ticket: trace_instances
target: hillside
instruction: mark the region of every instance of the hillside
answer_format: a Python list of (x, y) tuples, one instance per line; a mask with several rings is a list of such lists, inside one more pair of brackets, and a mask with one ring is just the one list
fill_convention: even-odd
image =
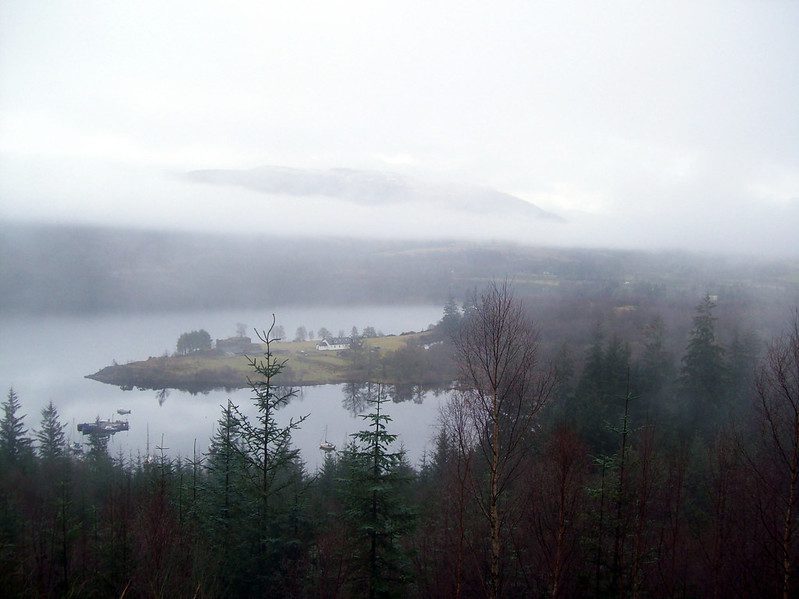
[(753, 289), (777, 296), (793, 293), (799, 286), (799, 265), (797, 261), (664, 252), (548, 248), (501, 243), (472, 243), (461, 241), (392, 241), (310, 237), (252, 232), (236, 236), (104, 228), (8, 224), (0, 224), (0, 309), (7, 313), (136, 311), (304, 305), (436, 303), (442, 306), (450, 294), (461, 300), (492, 279), (510, 278), (521, 295), (554, 299), (620, 291), (647, 295), (684, 290), (698, 296), (710, 288)]

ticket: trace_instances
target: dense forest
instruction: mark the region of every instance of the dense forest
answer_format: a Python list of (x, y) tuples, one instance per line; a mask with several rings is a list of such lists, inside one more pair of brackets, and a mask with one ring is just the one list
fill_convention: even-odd
[(458, 373), (456, 388), (442, 410), (434, 448), (419, 465), (409, 463), (392, 432), (390, 392), (376, 379), (347, 385), (346, 393), (364, 408), (363, 426), (346, 447), (328, 454), (320, 471), (308, 473), (290, 438), (302, 420), (279, 427), (274, 413), (293, 398), (294, 390), (274, 384), (285, 364), (270, 350), (251, 361), (256, 418), (248, 418), (232, 403), (222, 407), (210, 449), (175, 458), (162, 446), (136, 456), (109, 455), (106, 436), (92, 436), (88, 452), (68, 448), (56, 406), (48, 405), (35, 425), (23, 414), (25, 399), (8, 390), (0, 423), (0, 583), (8, 596), (153, 597), (273, 596), (278, 597), (584, 597), (796, 596), (799, 474), (799, 314), (785, 309), (777, 325), (772, 303), (748, 303), (735, 295), (694, 297), (692, 313), (666, 294), (647, 304), (592, 300), (544, 304), (506, 283), (492, 283), (461, 305), (449, 301), (435, 330)]

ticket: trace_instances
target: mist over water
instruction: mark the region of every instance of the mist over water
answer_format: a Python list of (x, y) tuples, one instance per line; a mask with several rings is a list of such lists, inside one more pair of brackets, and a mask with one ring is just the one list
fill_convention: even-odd
[[(634, 3), (405, 1), (278, 2), (3, 0), (0, 18), (0, 429), (0, 595), (12, 597), (366, 597), (799, 597), (799, 109), (799, 2), (789, 0)], [(243, 383), (243, 357), (274, 315), (286, 341), (284, 380), (348, 383), (305, 386), (275, 414), (256, 413), (250, 389), (180, 391)], [(130, 429), (107, 438), (79, 435), (76, 426), (96, 419), (127, 419)], [(378, 381), (385, 382), (384, 422), (361, 418)], [(353, 337), (323, 352), (303, 338), (324, 328), (328, 337)], [(302, 464), (283, 451), (284, 427), (306, 417), (290, 437)], [(226, 433), (208, 445), (228, 400)], [(58, 417), (70, 442), (89, 451), (65, 451)], [(336, 444), (337, 453), (323, 454), (321, 441)], [(341, 452), (357, 430), (360, 444)], [(404, 446), (407, 463), (391, 453)]]
[(12, 0), (0, 20), (0, 218), (11, 221), (71, 223), (207, 232), (283, 234), (314, 238), (331, 235), (357, 238), (496, 240), (564, 246), (711, 251), (797, 256), (795, 231), (799, 225), (799, 63), (799, 9), (794, 2), (739, 2), (733, 11), (723, 2), (671, 3), (656, 7), (510, 2), (498, 7), (467, 10), (458, 2), (327, 6), (283, 5), (243, 2), (233, 8), (199, 0), (188, 6), (139, 1), (133, 8), (92, 1), (78, 9), (61, 2), (38, 6)]
[[(128, 419), (131, 431), (112, 435), (109, 449), (113, 456), (120, 452), (126, 457), (144, 454), (149, 429), (151, 453), (163, 439), (169, 455), (191, 456), (196, 439), (198, 454), (206, 451), (216, 423), (229, 397), (251, 415), (250, 389), (218, 390), (195, 394), (169, 389), (159, 397), (157, 390), (126, 390), (83, 378), (114, 362), (123, 363), (171, 352), (180, 333), (205, 327), (215, 339), (234, 336), (237, 322), (267, 328), (271, 321), (271, 310), (201, 310), (151, 314), (114, 314), (83, 316), (3, 316), (0, 320), (0, 382), (6, 390), (12, 386), (22, 400), (28, 430), (38, 429), (41, 409), (50, 401), (56, 405), (72, 441), (86, 441), (77, 431), (76, 424), (101, 419)], [(323, 326), (333, 331), (370, 326), (380, 327), (387, 333), (420, 330), (440, 318), (441, 307), (430, 305), (403, 306), (294, 307), (278, 306), (272, 308), (289, 335), (301, 324), (312, 330)], [(321, 461), (318, 446), (326, 425), (329, 439), (340, 446), (348, 440), (348, 435), (360, 429), (361, 421), (343, 405), (344, 394), (339, 384), (302, 388), (296, 397), (279, 415), (280, 423), (308, 414), (312, 415), (293, 438), (311, 472)], [(389, 411), (395, 419), (395, 428), (413, 461), (419, 460), (433, 433), (439, 399), (428, 393), (423, 403), (391, 404)], [(132, 409), (130, 416), (117, 416), (116, 409)]]

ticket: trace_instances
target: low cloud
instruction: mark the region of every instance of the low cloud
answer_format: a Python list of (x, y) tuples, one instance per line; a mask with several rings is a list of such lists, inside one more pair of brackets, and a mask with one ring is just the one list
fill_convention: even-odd
[(357, 170), (338, 168), (324, 170), (291, 168), (276, 166), (264, 166), (246, 170), (216, 169), (190, 171), (186, 176), (189, 181), (216, 185), (241, 187), (257, 192), (274, 196), (311, 197), (321, 197), (370, 207), (390, 205), (415, 204), (475, 214), (487, 214), (559, 221), (563, 220), (560, 216), (542, 209), (534, 204), (516, 196), (485, 187), (464, 185), (433, 183), (390, 172)]

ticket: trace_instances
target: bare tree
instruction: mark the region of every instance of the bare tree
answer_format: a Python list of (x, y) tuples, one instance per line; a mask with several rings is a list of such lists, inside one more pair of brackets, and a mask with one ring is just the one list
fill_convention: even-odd
[(466, 409), (467, 403), (457, 394), (443, 406), (440, 415), (442, 429), (448, 440), (454, 447), (453, 455), (446, 475), (446, 482), (444, 486), (445, 502), (454, 513), (456, 535), (454, 552), (449, 556), (454, 561), (452, 577), (454, 581), (453, 596), (458, 599), (462, 596), (463, 588), (467, 525), (466, 520), (469, 489), (473, 487), (473, 449), (476, 443), (473, 427)]
[(586, 499), (585, 488), (588, 481), (589, 465), (588, 449), (573, 430), (561, 427), (550, 436), (540, 458), (534, 464), (525, 480), (527, 509), (516, 534), (521, 537), (521, 544), (527, 544), (529, 557), (521, 556), (519, 560), (530, 564), (530, 573), (525, 575), (526, 579), (536, 581), (538, 585), (529, 584), (531, 595), (542, 595), (545, 589), (552, 599), (577, 595), (576, 578), (573, 573), (579, 563), (584, 562), (588, 559), (580, 539), (586, 532)]
[(456, 344), (462, 383), (466, 391), (461, 395), (471, 425), (475, 430), (476, 447), (488, 470), (488, 485), (475, 485), (475, 495), (479, 508), (488, 521), (490, 533), (489, 597), (497, 597), (500, 593), (501, 558), (503, 545), (502, 528), (509, 515), (510, 488), (521, 472), (521, 465), (534, 439), (536, 415), (553, 392), (557, 376), (551, 368), (540, 369), (538, 352), (538, 331), (527, 315), (521, 302), (515, 298), (509, 284), (491, 283), (486, 290), (474, 299), (474, 309), (467, 318)]
[(769, 540), (769, 552), (778, 564), (779, 584), (782, 596), (787, 599), (794, 591), (794, 564), (796, 557), (796, 521), (799, 505), (799, 310), (794, 316), (788, 332), (772, 343), (756, 375), (755, 390), (758, 431), (756, 450), (747, 453), (747, 460), (753, 471), (758, 490), (757, 497), (758, 508)]

